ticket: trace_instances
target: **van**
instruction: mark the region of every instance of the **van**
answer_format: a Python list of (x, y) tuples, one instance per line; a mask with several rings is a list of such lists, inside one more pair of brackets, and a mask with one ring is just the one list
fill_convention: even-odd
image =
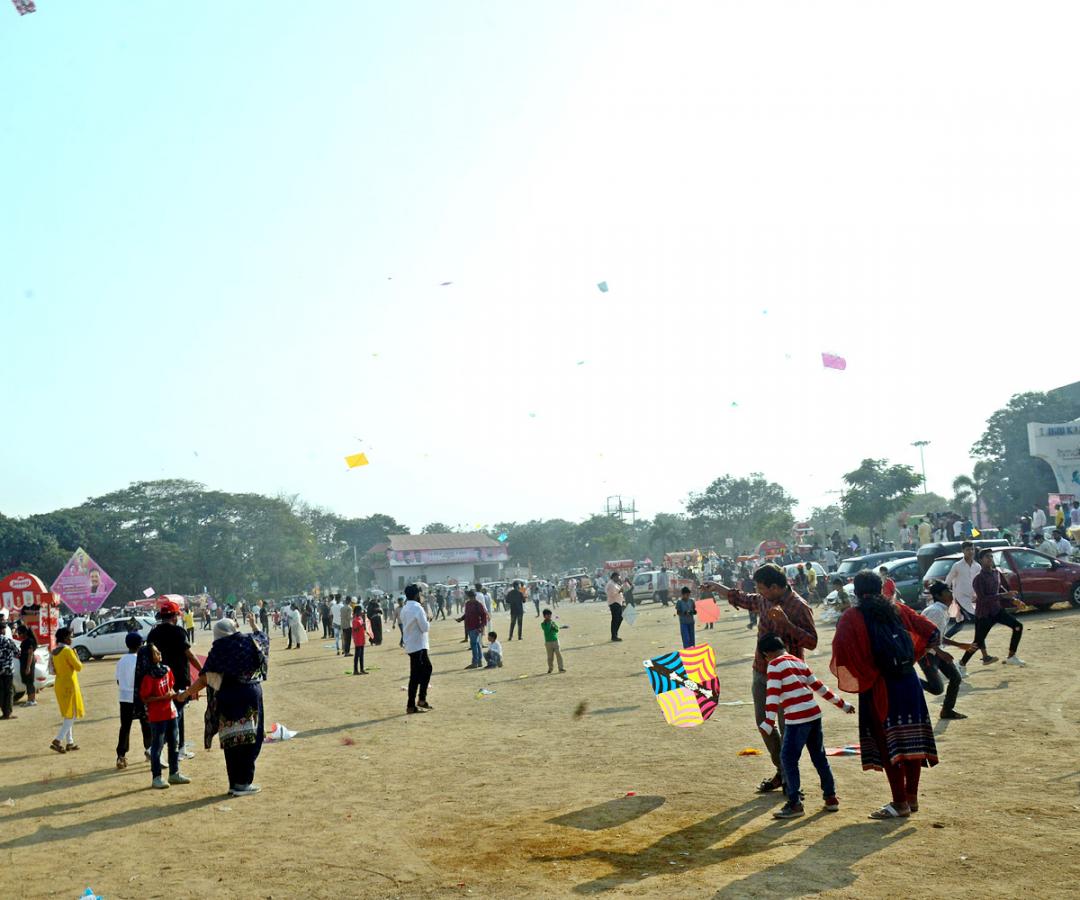
[[(933, 561), (943, 556), (962, 553), (962, 541), (950, 541), (948, 542), (938, 542), (927, 544), (919, 548), (916, 554), (918, 560), (920, 577), (924, 579)], [(980, 538), (971, 540), (977, 552), (984, 547), (996, 548), (1009, 546), (1009, 542), (1003, 539), (984, 539)]]

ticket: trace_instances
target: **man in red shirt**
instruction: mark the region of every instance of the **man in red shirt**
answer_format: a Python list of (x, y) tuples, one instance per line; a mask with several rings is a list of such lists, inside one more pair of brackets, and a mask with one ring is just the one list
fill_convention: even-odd
[[(746, 593), (712, 581), (706, 581), (701, 588), (703, 592), (709, 591), (725, 596), (733, 607), (756, 612), (758, 616), (758, 640), (773, 633), (783, 641), (787, 652), (799, 659), (804, 658), (804, 651), (816, 648), (818, 639), (811, 609), (807, 603), (790, 589), (784, 569), (770, 563), (761, 566), (754, 571), (753, 578), (756, 593)], [(775, 769), (774, 775), (758, 784), (758, 792), (764, 793), (776, 790), (785, 784), (780, 753), (784, 723), (783, 712), (779, 711), (777, 729), (762, 736)], [(754, 704), (755, 727), (766, 718), (767, 661), (760, 649), (755, 654), (753, 662), (752, 693)]]
[(465, 669), (474, 669), (481, 668), (482, 660), (480, 641), (482, 630), (488, 621), (487, 611), (483, 605), (477, 598), (474, 590), (467, 590), (466, 595), (466, 601), (462, 617), (455, 620), (459, 622), (464, 622), (472, 656), (472, 661)]

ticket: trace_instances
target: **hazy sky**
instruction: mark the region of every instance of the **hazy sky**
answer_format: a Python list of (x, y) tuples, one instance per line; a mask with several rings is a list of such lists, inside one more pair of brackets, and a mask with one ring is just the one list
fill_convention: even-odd
[[(144, 478), (187, 477), (226, 491), (291, 492), (350, 516), (386, 512), (415, 528), (434, 520), (465, 524), (591, 514), (613, 493), (635, 497), (644, 515), (673, 510), (719, 475), (759, 471), (788, 488), (808, 511), (867, 455), (919, 465), (912, 441), (926, 438), (929, 488), (945, 494), (990, 414), (1015, 393), (1074, 382), (1080, 127), (1075, 4), (603, 2), (89, 2), (40, 1), (35, 15), (0, 9), (3, 240), (0, 245), (6, 439), (0, 443), (0, 512), (17, 516), (65, 506)], [(822, 369), (822, 350), (847, 357), (847, 372)], [(362, 449), (372, 465), (347, 472), (342, 456)]]

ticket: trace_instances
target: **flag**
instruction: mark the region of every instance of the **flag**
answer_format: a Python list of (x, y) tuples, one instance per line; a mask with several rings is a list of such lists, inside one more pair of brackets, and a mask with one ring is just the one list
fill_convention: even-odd
[(350, 469), (356, 467), (368, 465), (369, 461), (364, 453), (357, 453), (345, 457), (345, 461)]
[(840, 356), (828, 353), (822, 352), (822, 358), (823, 366), (827, 368), (833, 368), (841, 371), (846, 369), (846, 359)]

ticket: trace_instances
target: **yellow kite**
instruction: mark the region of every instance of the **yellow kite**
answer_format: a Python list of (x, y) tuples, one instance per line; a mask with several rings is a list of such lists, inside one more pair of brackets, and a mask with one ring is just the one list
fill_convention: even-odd
[(358, 453), (344, 457), (349, 469), (356, 467), (368, 465), (369, 461), (364, 453)]

